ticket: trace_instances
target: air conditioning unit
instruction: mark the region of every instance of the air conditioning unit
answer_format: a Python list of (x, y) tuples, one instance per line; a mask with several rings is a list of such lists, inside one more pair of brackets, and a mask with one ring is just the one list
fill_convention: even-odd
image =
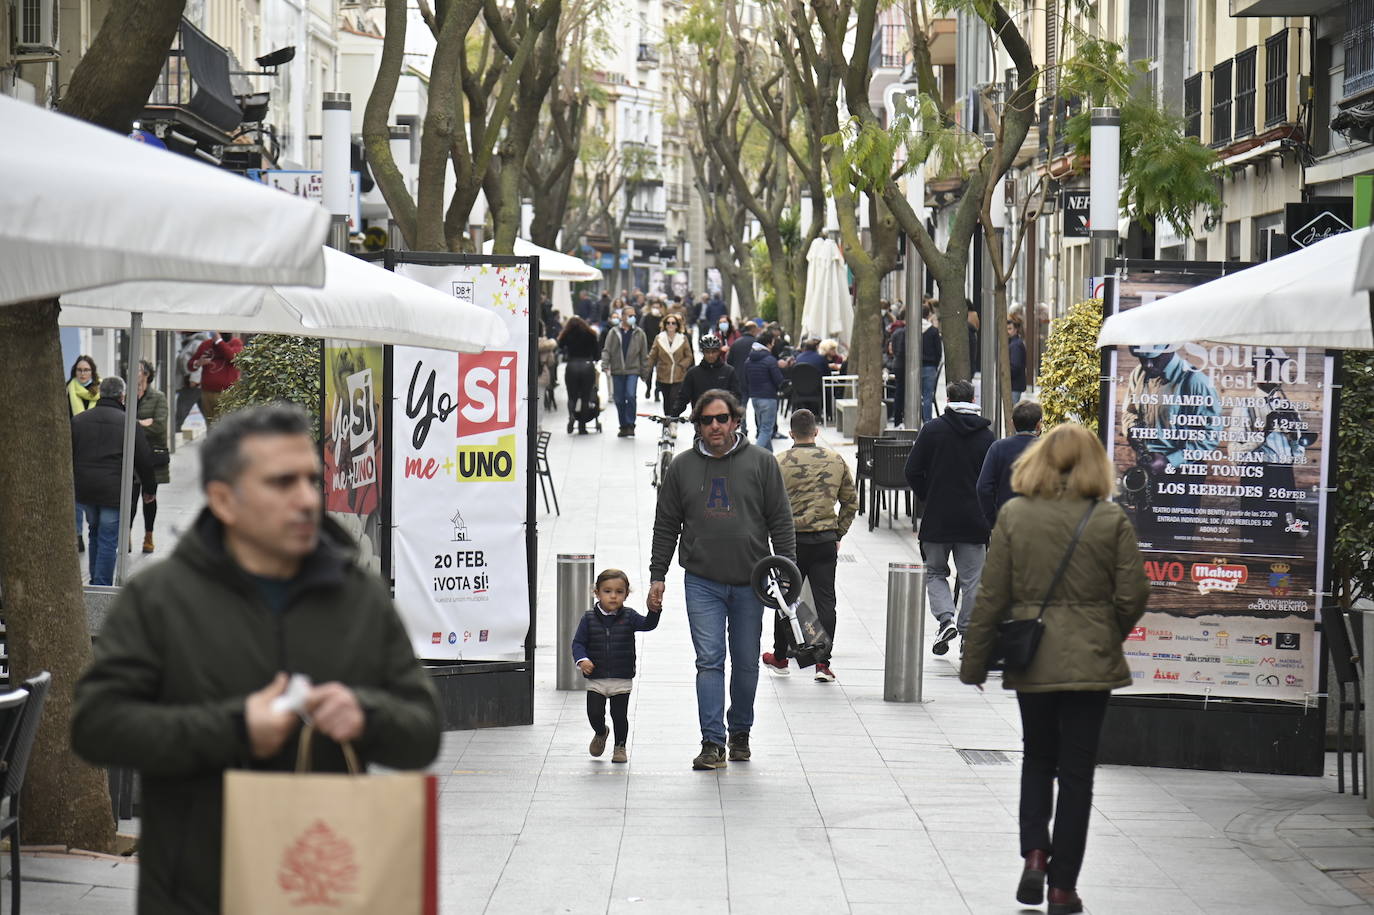
[(58, 0), (19, 0), (16, 11), (15, 50), (20, 56), (56, 52), (58, 43)]

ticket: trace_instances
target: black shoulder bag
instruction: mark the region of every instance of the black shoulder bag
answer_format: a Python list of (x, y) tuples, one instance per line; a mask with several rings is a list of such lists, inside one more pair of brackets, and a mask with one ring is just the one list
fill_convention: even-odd
[(1043, 616), (1065, 571), (1080, 538), (1098, 503), (1095, 498), (1079, 522), (1065, 553), (1052, 579), (1037, 616), (1032, 619), (1005, 620), (999, 623), (992, 658), (988, 666), (989, 670), (1020, 671), (1029, 667), (1033, 660), (1044, 632)]

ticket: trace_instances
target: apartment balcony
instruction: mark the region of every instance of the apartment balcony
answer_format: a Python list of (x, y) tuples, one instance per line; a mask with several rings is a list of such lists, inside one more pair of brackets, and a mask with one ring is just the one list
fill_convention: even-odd
[(666, 229), (666, 212), (661, 210), (629, 209), (626, 214), (626, 227), (628, 231), (633, 232), (663, 233)]
[(655, 44), (644, 42), (640, 42), (637, 47), (636, 61), (642, 66), (649, 67), (657, 66), (659, 62), (659, 53), (658, 48)]
[(1229, 0), (1229, 10), (1232, 17), (1242, 18), (1251, 17), (1305, 17), (1316, 16), (1340, 4), (1341, 0)]

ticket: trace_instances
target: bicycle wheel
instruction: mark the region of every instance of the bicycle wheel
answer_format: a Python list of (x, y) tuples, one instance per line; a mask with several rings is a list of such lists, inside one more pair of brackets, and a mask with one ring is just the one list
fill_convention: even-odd
[(661, 484), (666, 478), (666, 474), (673, 457), (671, 453), (665, 450), (660, 452), (655, 472), (657, 484)]

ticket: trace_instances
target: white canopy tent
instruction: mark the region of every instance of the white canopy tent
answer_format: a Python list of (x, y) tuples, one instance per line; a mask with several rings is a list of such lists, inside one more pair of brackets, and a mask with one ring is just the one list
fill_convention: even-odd
[[(599, 270), (572, 256), (536, 245), (524, 239), (516, 238), (513, 247), (513, 255), (521, 257), (537, 257), (539, 261), (539, 281), (549, 281), (587, 282), (601, 279), (602, 275)], [(492, 254), (495, 241), (488, 239), (483, 244), (483, 254)]]
[(285, 283), (318, 285), (324, 281), (324, 265), (318, 253), (328, 231), (329, 217), (318, 205), (90, 124), (0, 95), (0, 214), (0, 306), (120, 282), (146, 280)]
[(1371, 291), (1374, 287), (1374, 229), (1367, 228), (1330, 237), (1309, 247), (1109, 317), (1099, 333), (1098, 346), (1163, 344), (1186, 340), (1204, 340), (1262, 345), (1357, 349), (1374, 349), (1374, 330), (1371, 326)]
[(837, 244), (827, 237), (813, 240), (807, 254), (808, 269), (800, 331), (804, 337), (835, 338), (848, 346), (853, 328), (853, 305), (848, 286), (847, 273), (842, 254)]
[(505, 343), (509, 336), (502, 321), (489, 310), (459, 301), (432, 288), (339, 251), (323, 247), (324, 287), (139, 282), (113, 285), (63, 296), (62, 325), (88, 327), (130, 327), (132, 320), (129, 304), (137, 302), (145, 330), (214, 329), (334, 338), (472, 352)]

